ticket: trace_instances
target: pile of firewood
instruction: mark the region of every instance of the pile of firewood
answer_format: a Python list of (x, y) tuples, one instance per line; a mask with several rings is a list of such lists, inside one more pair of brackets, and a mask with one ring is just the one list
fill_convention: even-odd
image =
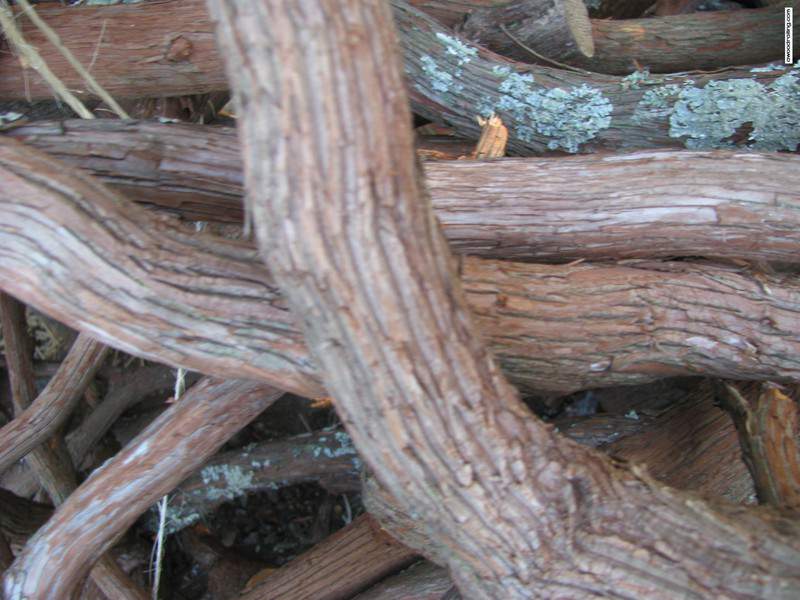
[[(62, 4), (0, 1), (0, 308), (4, 379), (0, 402), (0, 594), (6, 600), (84, 598), (398, 599), (403, 598), (800, 598), (800, 250), (800, 67), (789, 62), (793, 0), (260, 0), (156, 0)], [(276, 490), (314, 483), (323, 491), (301, 536), (306, 550), (285, 565), (236, 552), (232, 523), (209, 529), (231, 503), (252, 520), (281, 512)], [(304, 425), (305, 434), (280, 424), (280, 399)], [(163, 554), (168, 539), (177, 540), (183, 563)]]

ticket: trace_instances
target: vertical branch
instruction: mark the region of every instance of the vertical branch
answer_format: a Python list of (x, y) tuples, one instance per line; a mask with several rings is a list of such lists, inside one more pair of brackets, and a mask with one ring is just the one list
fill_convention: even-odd
[(800, 412), (797, 401), (770, 384), (737, 387), (729, 383), (721, 383), (718, 388), (720, 400), (730, 415), (737, 429), (744, 459), (752, 475), (759, 500), (766, 504), (800, 509)]

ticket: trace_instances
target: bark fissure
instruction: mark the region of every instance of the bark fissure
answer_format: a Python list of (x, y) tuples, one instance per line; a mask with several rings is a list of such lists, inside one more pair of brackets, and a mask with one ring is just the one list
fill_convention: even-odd
[[(389, 8), (380, 1), (325, 2), (306, 0), (287, 6), (266, 2), (210, 2), (211, 12), (219, 21), (219, 40), (237, 98), (248, 201), (261, 250), (298, 319), (342, 418), (362, 456), (404, 509), (417, 512), (425, 527), (449, 549), (445, 561), (466, 597), (531, 598), (567, 593), (574, 597), (613, 593), (623, 597), (699, 597), (709, 592), (749, 598), (772, 592), (786, 597), (797, 592), (800, 549), (791, 533), (778, 531), (770, 519), (728, 507), (717, 509), (616, 466), (601, 456), (564, 439), (528, 414), (474, 331), (444, 238), (440, 235), (415, 168), (410, 122), (399, 64), (390, 58), (396, 45)], [(337, 70), (317, 68), (330, 60)], [(706, 533), (713, 543), (698, 544)], [(350, 139), (346, 131), (364, 132)]]

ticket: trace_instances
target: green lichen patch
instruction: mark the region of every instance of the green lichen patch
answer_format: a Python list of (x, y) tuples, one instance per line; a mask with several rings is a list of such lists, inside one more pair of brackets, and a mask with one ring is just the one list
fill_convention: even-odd
[(734, 79), (710, 82), (703, 87), (685, 86), (681, 91), (669, 117), (670, 137), (684, 138), (686, 147), (694, 149), (722, 148), (735, 146), (734, 136), (745, 128), (750, 129), (746, 144), (751, 149), (772, 151), (785, 150), (794, 151), (800, 143), (800, 82), (794, 70), (778, 78), (769, 85), (765, 85), (753, 79)]
[(458, 80), (463, 74), (461, 67), (470, 62), (478, 53), (477, 49), (469, 46), (457, 38), (441, 33), (437, 33), (436, 37), (442, 44), (444, 51), (439, 60), (429, 55), (423, 55), (420, 59), (423, 71), (427, 76), (432, 89), (443, 94), (463, 90), (463, 86)]
[(620, 87), (624, 90), (639, 89), (641, 85), (654, 85), (664, 82), (664, 77), (655, 78), (651, 76), (649, 69), (645, 68), (645, 69), (635, 71), (629, 75), (624, 77), (620, 80)]
[(514, 129), (516, 136), (523, 141), (532, 142), (536, 136), (548, 138), (547, 147), (552, 150), (561, 149), (574, 153), (578, 151), (580, 145), (594, 138), (598, 132), (608, 128), (611, 122), (612, 105), (600, 91), (585, 84), (567, 90), (560, 88), (545, 88), (536, 84), (533, 75), (516, 73), (505, 67), (495, 67), (493, 74), (501, 80), (498, 86), (499, 98), (484, 102), (479, 109), (483, 115), (494, 113), (510, 115), (518, 124)]
[(668, 118), (672, 112), (674, 102), (680, 94), (681, 88), (675, 84), (668, 84), (648, 90), (644, 93), (635, 110), (632, 119), (636, 123), (641, 125), (650, 121)]
[(207, 496), (210, 500), (231, 500), (246, 493), (252, 488), (254, 475), (252, 471), (247, 471), (238, 466), (220, 465), (213, 465), (202, 469), (201, 474), (204, 484), (213, 486), (209, 487), (206, 492)]

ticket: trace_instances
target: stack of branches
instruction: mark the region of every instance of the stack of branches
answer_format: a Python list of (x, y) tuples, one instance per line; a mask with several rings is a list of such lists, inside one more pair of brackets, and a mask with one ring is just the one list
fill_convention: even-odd
[[(167, 0), (97, 6), (1, 3), (0, 118), (0, 309), (8, 390), (0, 399), (0, 567), (4, 598), (146, 598), (146, 582), (132, 560), (145, 536), (175, 535), (206, 580), (204, 598), (390, 598), (673, 597), (794, 598), (800, 594), (800, 424), (797, 383), (800, 379), (800, 70), (783, 62), (786, 1), (697, 13), (699, 2), (542, 0), (305, 0), (301, 2)], [(209, 518), (226, 502), (309, 482), (344, 500), (343, 528), (331, 536), (331, 502), (321, 505), (310, 549), (279, 569), (241, 556), (207, 535)], [(333, 403), (341, 422), (300, 435), (256, 436), (251, 422), (270, 422), (284, 393), (297, 408), (307, 399)], [(79, 332), (56, 362), (35, 360), (25, 305)], [(106, 443), (125, 413), (156, 395), (159, 415), (144, 411), (115, 454)], [(174, 581), (153, 585), (152, 597), (184, 597)], [(196, 372), (183, 396), (171, 368)], [(361, 499), (367, 512), (354, 518), (347, 498)], [(159, 522), (149, 510), (166, 495)], [(121, 360), (122, 352), (157, 364)]]

